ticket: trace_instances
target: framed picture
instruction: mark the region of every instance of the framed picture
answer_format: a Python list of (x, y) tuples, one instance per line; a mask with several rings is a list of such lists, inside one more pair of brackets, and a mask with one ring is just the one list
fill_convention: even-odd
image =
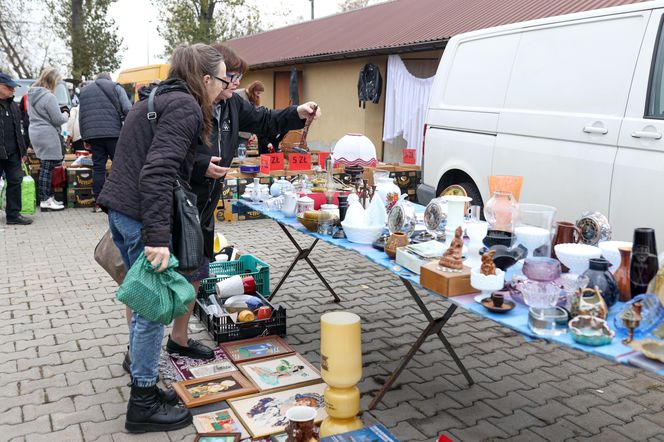
[(327, 417), (324, 398), (325, 383), (319, 383), (289, 390), (258, 394), (251, 396), (229, 400), (228, 403), (253, 438), (267, 437), (270, 435), (284, 432), (287, 424), (286, 412), (290, 407), (301, 405), (313, 407), (318, 411), (314, 422), (319, 423)]
[(220, 410), (208, 413), (201, 414), (193, 416), (193, 423), (198, 434), (214, 434), (220, 436), (231, 434), (239, 433), (241, 439), (249, 438), (249, 434), (237, 418), (234, 412), (230, 409), (220, 409)]
[(268, 336), (227, 343), (219, 344), (233, 363), (247, 362), (259, 359), (276, 356), (295, 353), (295, 350), (291, 347), (281, 338), (277, 336)]
[(180, 397), (187, 408), (191, 408), (215, 402), (219, 402), (231, 398), (256, 393), (258, 390), (246, 378), (236, 371), (206, 377), (173, 383), (173, 388)]
[(312, 365), (302, 356), (298, 354), (293, 354), (238, 364), (239, 370), (262, 392), (282, 389), (296, 385), (316, 383), (321, 381), (321, 376), (317, 369)]
[(213, 348), (214, 358), (211, 360), (194, 359), (176, 354), (168, 356), (176, 372), (182, 380), (187, 380), (238, 370), (230, 360), (224, 351), (218, 347)]
[(202, 434), (197, 434), (193, 442), (241, 442), (241, 433), (229, 433), (225, 434), (209, 433), (204, 433)]

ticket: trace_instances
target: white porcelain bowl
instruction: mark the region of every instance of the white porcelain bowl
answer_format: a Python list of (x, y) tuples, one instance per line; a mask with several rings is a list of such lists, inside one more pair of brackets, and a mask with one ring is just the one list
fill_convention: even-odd
[(603, 241), (599, 242), (598, 246), (601, 250), (604, 257), (611, 262), (611, 266), (610, 271), (615, 272), (620, 264), (620, 253), (618, 249), (620, 247), (631, 247), (633, 242), (625, 241)]
[(496, 275), (485, 275), (481, 273), (481, 267), (476, 267), (471, 269), (471, 279), (470, 277), (471, 286), (476, 289), (482, 291), (483, 294), (490, 295), (494, 291), (502, 289), (505, 281), (505, 275), (503, 271), (497, 268), (496, 269)]
[(342, 226), (348, 240), (355, 243), (364, 244), (371, 244), (379, 238), (382, 234), (384, 229), (384, 225), (372, 226), (360, 226), (347, 224), (346, 222), (341, 222)]
[(557, 257), (563, 265), (569, 268), (571, 273), (579, 275), (589, 268), (589, 259), (598, 258), (602, 255), (602, 251), (599, 247), (583, 244), (565, 243), (555, 245), (554, 249)]

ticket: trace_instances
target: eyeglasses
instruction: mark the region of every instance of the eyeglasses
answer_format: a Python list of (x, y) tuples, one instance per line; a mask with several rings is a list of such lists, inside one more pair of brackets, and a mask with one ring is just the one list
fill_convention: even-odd
[(232, 80), (230, 81), (225, 80), (216, 76), (211, 76), (217, 80), (219, 80), (224, 85), (223, 89), (227, 89), (230, 85)]
[(227, 76), (230, 78), (231, 82), (238, 82), (242, 79), (243, 75), (242, 73), (227, 73)]

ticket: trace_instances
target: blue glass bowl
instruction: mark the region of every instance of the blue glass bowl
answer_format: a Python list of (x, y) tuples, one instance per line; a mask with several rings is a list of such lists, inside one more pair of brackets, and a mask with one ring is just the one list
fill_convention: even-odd
[(641, 301), (642, 306), (641, 313), (642, 319), (638, 327), (634, 332), (635, 337), (642, 337), (649, 334), (664, 321), (664, 309), (655, 294), (643, 294), (637, 296), (625, 304), (625, 306), (618, 312), (614, 318), (614, 325), (616, 332), (624, 336), (628, 336), (628, 331), (620, 317), (623, 312), (629, 309), (634, 302)]

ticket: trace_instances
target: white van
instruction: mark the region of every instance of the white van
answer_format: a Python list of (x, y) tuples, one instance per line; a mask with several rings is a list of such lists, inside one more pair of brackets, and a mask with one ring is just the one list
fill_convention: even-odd
[(489, 198), (487, 179), (488, 175), (523, 175), (524, 181), (520, 201), (547, 204), (558, 207), (557, 219), (574, 221), (586, 210), (598, 211), (609, 216), (614, 239), (631, 240), (634, 227), (654, 227), (660, 236), (660, 252), (664, 241), (664, 1), (654, 1), (509, 25), (457, 35), (448, 42), (435, 78), (426, 120), (423, 163), (423, 183), (418, 189), (418, 199), (423, 204), (453, 185), (461, 185), (478, 205)]

